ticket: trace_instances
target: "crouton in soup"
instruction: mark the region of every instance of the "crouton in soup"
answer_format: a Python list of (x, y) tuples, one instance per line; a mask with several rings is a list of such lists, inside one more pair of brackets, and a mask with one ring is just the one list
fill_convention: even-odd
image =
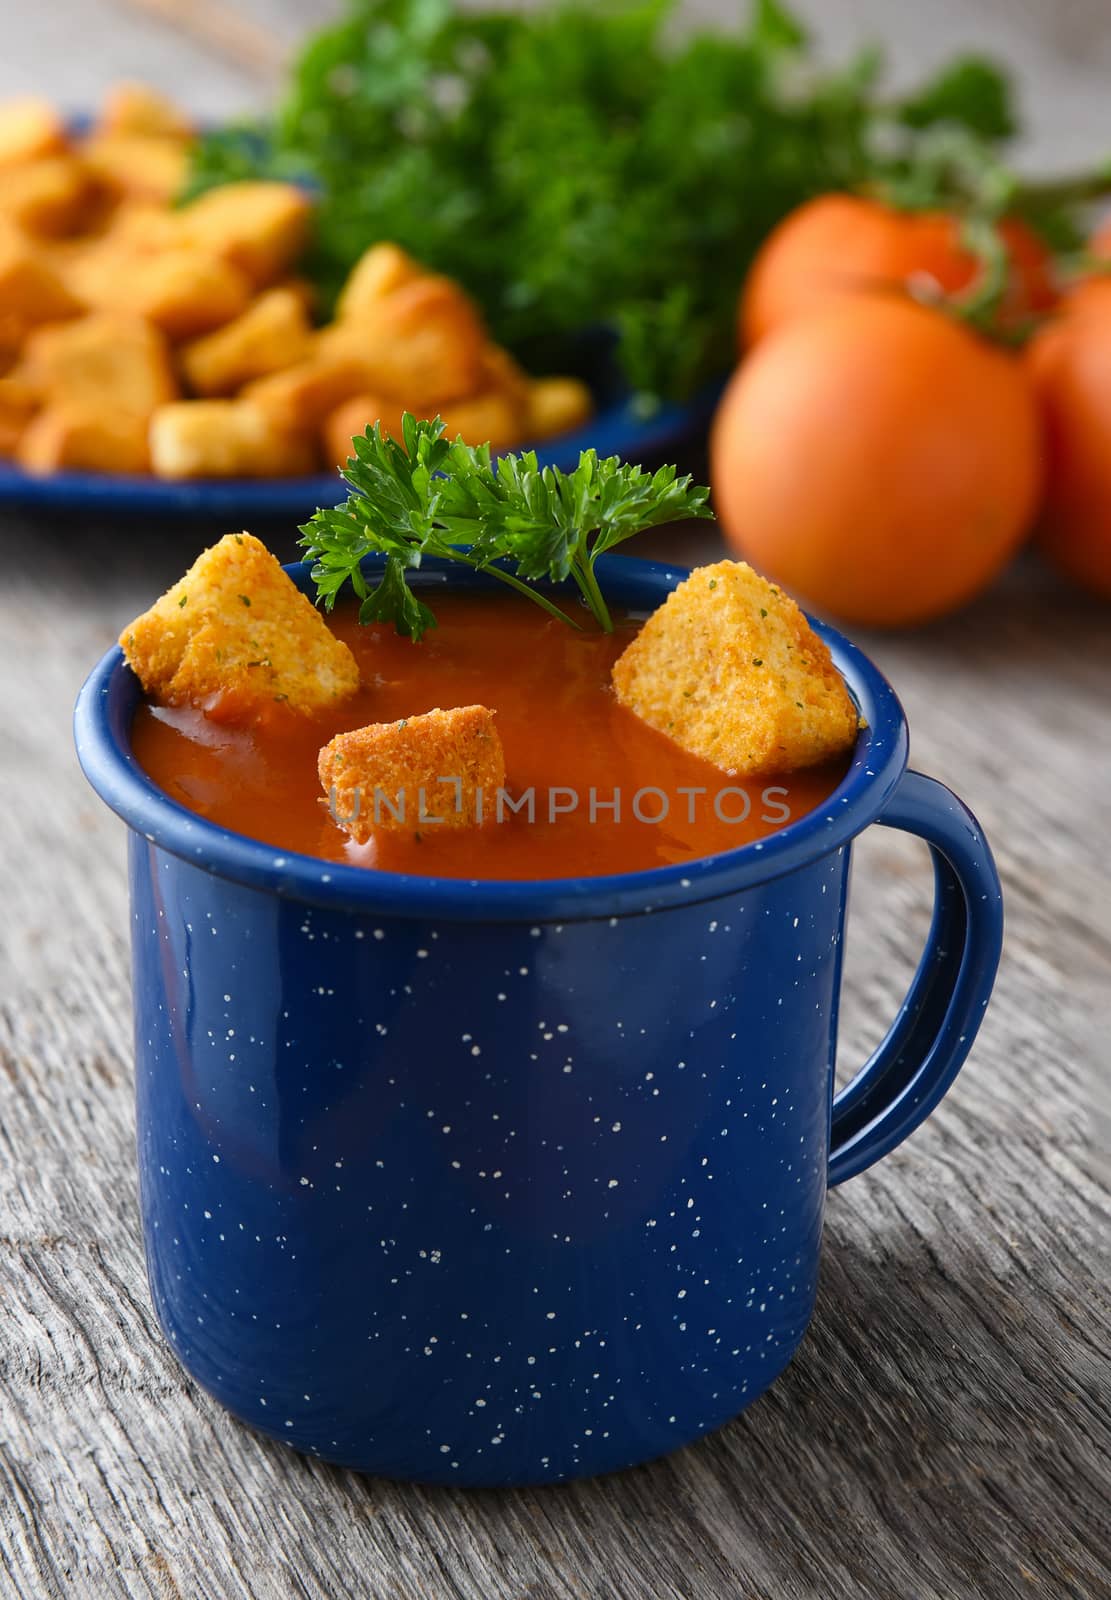
[(222, 709), (246, 713), (276, 702), (295, 710), (312, 710), (340, 700), (358, 688), (359, 671), (350, 649), (332, 634), (320, 613), (293, 583), (267, 548), (249, 533), (227, 535), (200, 556), (187, 573), (150, 608), (122, 631), (120, 645), (148, 695), (165, 704), (223, 702)]
[(360, 845), (380, 830), (418, 832), (422, 829), (476, 827), (496, 814), (497, 794), (506, 782), (505, 758), (492, 711), (483, 705), (445, 709), (435, 708), (425, 713), (340, 733), (319, 752), (318, 772), (334, 820)]
[(744, 563), (726, 561), (695, 569), (646, 623), (612, 668), (618, 701), (687, 750), (726, 771), (748, 775), (791, 771), (829, 760), (853, 746), (859, 726), (858, 713), (823, 641), (817, 636), (794, 601)]

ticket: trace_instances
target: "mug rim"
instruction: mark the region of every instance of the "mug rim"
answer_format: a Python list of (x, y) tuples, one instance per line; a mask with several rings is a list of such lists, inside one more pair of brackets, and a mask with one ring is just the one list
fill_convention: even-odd
[[(321, 907), (382, 916), (489, 922), (577, 921), (650, 912), (714, 898), (778, 878), (840, 850), (880, 815), (907, 766), (909, 739), (905, 715), (893, 688), (866, 654), (829, 624), (808, 615), (808, 620), (827, 645), (863, 718), (848, 771), (826, 802), (765, 838), (686, 862), (611, 875), (518, 880), (427, 877), (343, 864), (273, 846), (212, 822), (176, 802), (142, 770), (130, 748), (130, 723), (141, 689), (118, 644), (105, 653), (84, 682), (74, 710), (74, 737), (79, 763), (95, 792), (137, 835), (202, 870), (253, 889)], [(680, 565), (612, 554), (600, 557), (597, 568), (615, 602), (635, 612), (653, 610), (692, 569)], [(492, 590), (496, 579), (445, 560), (429, 558), (413, 576), (417, 585)], [(309, 564), (297, 561), (283, 568), (303, 592), (309, 587)], [(371, 556), (362, 563), (368, 571), (380, 565), (383, 558)], [(569, 585), (551, 585), (553, 591), (577, 592)]]

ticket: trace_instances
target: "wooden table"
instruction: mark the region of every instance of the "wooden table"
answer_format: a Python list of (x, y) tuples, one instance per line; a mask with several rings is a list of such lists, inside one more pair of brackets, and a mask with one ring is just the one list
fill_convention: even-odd
[[(0, 751), (0, 1391), (0, 1596), (150, 1596), (160, 1600), (355, 1596), (386, 1600), (749, 1600), (1104, 1600), (1111, 1595), (1111, 1309), (1106, 1241), (1111, 998), (1111, 611), (1060, 585), (1032, 561), (964, 615), (914, 635), (861, 638), (895, 682), (911, 715), (914, 763), (955, 786), (981, 816), (1004, 876), (1010, 929), (995, 1002), (967, 1069), (930, 1123), (887, 1161), (831, 1196), (821, 1294), (813, 1330), (789, 1372), (737, 1422), (677, 1456), (607, 1480), (518, 1493), (427, 1490), (337, 1472), (256, 1437), (222, 1413), (180, 1370), (156, 1330), (144, 1278), (136, 1205), (122, 828), (84, 785), (71, 750), (68, 715), (81, 678), (122, 625), (183, 569), (214, 529), (87, 525), (80, 517), (36, 521), (0, 517), (0, 674), (7, 710)], [(930, 894), (922, 847), (875, 829), (859, 846), (842, 1041), (845, 1067), (857, 1064), (895, 1010), (924, 936)], [(691, 560), (713, 553), (713, 533), (659, 535), (645, 550)], [(292, 554), (289, 530), (277, 531), (276, 548)]]

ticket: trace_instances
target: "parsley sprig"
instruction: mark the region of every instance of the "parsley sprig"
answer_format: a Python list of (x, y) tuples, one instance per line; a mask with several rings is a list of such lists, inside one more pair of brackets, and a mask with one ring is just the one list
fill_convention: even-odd
[(243, 177), (309, 179), (318, 197), (310, 271), (327, 304), (371, 240), (392, 239), (434, 270), (456, 278), (479, 303), (494, 334), (531, 372), (562, 371), (576, 358), (588, 371), (605, 358), (583, 333), (602, 325), (616, 333), (621, 370), (646, 405), (655, 397), (683, 398), (721, 370), (734, 346), (737, 289), (755, 252), (773, 225), (808, 197), (831, 190), (867, 188), (912, 161), (918, 142), (936, 128), (968, 130), (988, 153), (1003, 151), (1016, 122), (1006, 75), (992, 62), (961, 56), (908, 94), (887, 92), (879, 51), (868, 48), (842, 64), (826, 66), (785, 0), (749, 0), (712, 29), (686, 26), (679, 0), (552, 0), (522, 9), (487, 0), (345, 0), (338, 18), (308, 40), (292, 67), (277, 114), (243, 127), (214, 129), (201, 140), (191, 178), (194, 191)]
[[(375, 425), (353, 439), (354, 455), (342, 473), (353, 492), (342, 507), (319, 510), (300, 531), (319, 599), (329, 611), (348, 582), (360, 601), (360, 622), (392, 622), (399, 633), (418, 641), (437, 619), (409, 586), (408, 577), (426, 555), (448, 559), (487, 573), (531, 599), (555, 617), (578, 626), (536, 583), (573, 579), (599, 626), (610, 632), (614, 625), (594, 571), (598, 557), (643, 529), (681, 519), (710, 517), (708, 491), (666, 465), (653, 474), (588, 449), (572, 473), (538, 465), (535, 451), (492, 458), (489, 445), (474, 447), (446, 437), (442, 421), (419, 420), (405, 413), (402, 444)], [(372, 588), (360, 565), (373, 552), (387, 557), (378, 582)]]

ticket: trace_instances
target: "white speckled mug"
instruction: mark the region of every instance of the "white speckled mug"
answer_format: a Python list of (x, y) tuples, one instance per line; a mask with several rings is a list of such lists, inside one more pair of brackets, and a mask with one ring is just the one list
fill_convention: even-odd
[[(889, 685), (851, 644), (821, 628), (866, 720), (849, 773), (828, 804), (761, 842), (691, 864), (608, 878), (476, 883), (413, 878), (283, 855), (183, 810), (145, 778), (128, 747), (138, 687), (117, 649), (106, 656), (84, 687), (76, 713), (77, 746), (89, 780), (130, 826), (140, 1185), (151, 1290), (165, 1334), (194, 1377), (242, 1419), (299, 1448), (371, 1472), (462, 1484), (530, 1483), (613, 1469), (667, 1451), (734, 1416), (781, 1371), (803, 1336), (814, 1301), (825, 1190), (881, 1157), (919, 1124), (944, 1093), (968, 1051), (990, 992), (1002, 937), (998, 877), (974, 819), (945, 788), (906, 769), (906, 723)], [(938, 897), (927, 951), (903, 1009), (883, 1046), (834, 1100), (833, 1061), (851, 839), (875, 820), (923, 836), (933, 849)], [(650, 610), (685, 573), (619, 557), (599, 567), (616, 604)]]

